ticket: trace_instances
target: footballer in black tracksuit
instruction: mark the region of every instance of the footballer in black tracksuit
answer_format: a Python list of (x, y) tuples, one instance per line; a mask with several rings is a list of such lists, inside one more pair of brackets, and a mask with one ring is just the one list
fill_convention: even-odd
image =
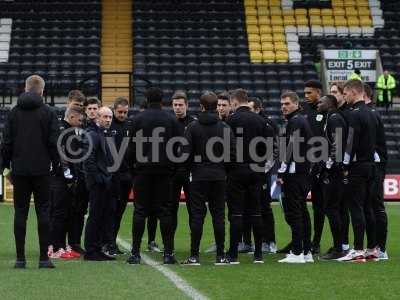
[[(171, 195), (171, 198), (174, 202), (172, 207), (173, 229), (174, 236), (177, 228), (178, 218), (178, 212), (182, 187), (184, 192), (186, 201), (189, 196), (188, 190), (189, 192), (189, 174), (187, 170), (183, 167), (178, 167), (174, 176), (171, 180), (171, 187), (170, 191)], [(185, 130), (189, 124), (195, 120), (195, 118), (189, 115), (184, 116), (186, 117), (181, 118), (177, 118), (179, 126), (179, 136), (184, 136)], [(190, 220), (190, 210), (188, 202), (186, 202), (189, 218)]]
[(261, 137), (266, 140), (272, 138), (263, 118), (251, 112), (249, 106), (239, 106), (233, 114), (228, 118), (227, 123), (231, 128), (236, 138), (243, 141), (243, 151), (237, 152), (243, 156), (238, 155), (236, 162), (232, 168), (228, 175), (227, 192), (227, 198), (230, 226), (230, 245), (229, 254), (231, 261), (236, 261), (238, 254), (238, 244), (242, 235), (243, 215), (245, 211), (250, 215), (251, 223), (254, 231), (255, 247), (254, 257), (255, 261), (262, 260), (262, 236), (261, 195), (262, 188), (265, 179), (264, 175), (267, 158), (267, 148), (265, 143), (258, 143), (256, 149), (257, 157), (263, 157), (263, 160), (255, 161), (250, 154), (250, 144), (253, 139)]
[(270, 132), (270, 136), (272, 136), (274, 141), (273, 146), (273, 156), (269, 163), (268, 169), (266, 169), (265, 178), (266, 176), (266, 183), (263, 187), (261, 207), (262, 211), (263, 221), (263, 241), (267, 243), (276, 243), (275, 230), (275, 221), (271, 205), (272, 200), (271, 195), (271, 178), (273, 170), (277, 171), (274, 166), (276, 161), (279, 157), (278, 141), (279, 129), (278, 125), (268, 116), (262, 111), (259, 114), (266, 122), (268, 129)]
[(341, 209), (342, 205), (344, 188), (343, 177), (341, 166), (342, 161), (347, 139), (347, 124), (343, 117), (336, 109), (332, 109), (327, 114), (324, 129), (329, 148), (329, 153), (328, 160), (325, 162), (323, 172), (321, 173), (321, 177), (323, 184), (324, 210), (325, 213), (328, 218), (333, 239), (333, 248), (330, 252), (333, 256), (333, 251), (335, 251), (335, 255), (342, 256), (343, 233)]
[[(311, 185), (311, 196), (313, 211), (314, 222), (314, 226), (313, 249), (312, 249), (314, 253), (319, 253), (320, 245), (324, 224), (325, 215), (324, 214), (324, 202), (322, 190), (322, 184), (320, 176), (322, 168), (322, 163), (316, 163), (313, 167), (310, 175)], [(302, 113), (306, 116), (309, 123), (314, 137), (324, 137), (324, 131), (323, 127), (325, 123), (324, 116), (317, 112), (317, 103), (313, 104), (309, 103), (302, 103), (303, 110)], [(318, 156), (319, 152), (314, 154)], [(314, 146), (319, 146), (318, 143)]]
[[(189, 204), (190, 214), (191, 244), (191, 256), (198, 259), (199, 253), (199, 248), (203, 230), (203, 225), (207, 210), (206, 203), (207, 201), (212, 218), (215, 239), (217, 251), (217, 263), (221, 262), (224, 256), (225, 226), (225, 201), (227, 166), (235, 157), (235, 142), (233, 134), (231, 130), (227, 124), (221, 121), (215, 111), (205, 111), (200, 113), (199, 118), (188, 125), (185, 134), (188, 144), (183, 151), (189, 155), (187, 170), (190, 172)], [(207, 144), (211, 139), (220, 138), (222, 139), (227, 136), (229, 144), (216, 143), (212, 150), (213, 156), (218, 158), (223, 157), (225, 153), (229, 153), (230, 156), (222, 161), (216, 162), (209, 155), (207, 151)]]
[[(285, 158), (281, 163), (277, 176), (283, 180), (282, 193), (282, 204), (286, 220), (291, 228), (292, 234), (292, 242), (291, 249), (294, 255), (300, 255), (301, 253), (308, 254), (311, 249), (311, 225), (310, 216), (307, 207), (306, 200), (310, 187), (309, 181), (310, 163), (306, 158), (306, 154), (308, 149), (307, 142), (313, 135), (306, 117), (302, 115), (300, 110), (298, 109), (288, 115), (285, 135), (287, 148)], [(294, 147), (293, 143), (298, 143), (299, 156), (306, 159), (302, 162), (296, 162), (293, 151)], [(296, 142), (295, 135), (297, 132), (300, 138), (304, 138), (303, 142)]]
[[(276, 123), (268, 116), (262, 111), (257, 114), (265, 120), (267, 128), (269, 132), (269, 136), (273, 137), (273, 156), (271, 160), (267, 162), (265, 173), (265, 178), (261, 193), (261, 210), (263, 221), (263, 242), (268, 244), (272, 243), (276, 243), (275, 230), (275, 222), (273, 213), (271, 205), (272, 200), (271, 195), (271, 176), (274, 169), (276, 171), (275, 165), (275, 161), (278, 157), (278, 142), (277, 138), (279, 133), (279, 129)], [(243, 241), (246, 246), (251, 245), (251, 235), (252, 231), (250, 218), (245, 212), (245, 216), (243, 222)]]
[[(148, 108), (133, 119), (132, 132), (133, 138), (130, 147), (130, 152), (131, 158), (134, 164), (135, 176), (134, 182), (136, 197), (135, 196), (132, 236), (132, 256), (128, 259), (128, 263), (132, 264), (136, 264), (140, 263), (140, 247), (144, 231), (146, 218), (154, 214), (160, 221), (160, 226), (162, 238), (164, 246), (164, 263), (175, 263), (175, 259), (173, 256), (173, 227), (172, 208), (174, 200), (165, 195), (170, 195), (170, 178), (175, 175), (176, 166), (168, 157), (166, 151), (168, 141), (180, 135), (179, 125), (175, 117), (161, 108), (161, 102), (148, 102)], [(139, 133), (145, 138), (155, 137), (159, 134), (157, 151), (153, 151), (153, 143), (138, 141)], [(174, 149), (174, 154), (177, 158), (179, 152)]]
[(384, 194), (383, 190), (384, 180), (386, 172), (386, 165), (388, 158), (385, 133), (384, 126), (381, 118), (379, 113), (376, 109), (371, 103), (369, 106), (373, 114), (375, 115), (377, 123), (376, 150), (374, 157), (376, 168), (376, 174), (370, 195), (372, 198), (372, 206), (375, 214), (376, 222), (376, 241), (378, 246), (382, 252), (386, 252), (387, 228), (388, 221), (384, 202)]
[[(76, 168), (72, 163), (63, 161), (61, 156), (61, 163), (57, 166), (53, 166), (52, 173), (50, 179), (50, 233), (51, 243), (54, 252), (58, 251), (60, 248), (65, 249), (66, 247), (66, 236), (73, 227), (71, 223), (72, 211), (72, 206), (74, 202), (74, 190), (76, 182)], [(63, 136), (60, 145), (62, 147), (64, 155), (68, 158), (74, 158), (72, 154), (68, 151), (75, 151), (79, 149), (78, 141), (76, 139), (72, 139), (71, 148), (66, 147), (66, 141), (73, 136), (77, 134), (78, 128), (75, 130), (69, 130), (73, 127), (65, 120), (59, 120), (59, 131)], [(65, 178), (64, 173), (68, 168), (71, 178)]]
[[(132, 175), (132, 165), (128, 159), (128, 149), (126, 148), (118, 171), (114, 174), (113, 181), (113, 193), (116, 199), (114, 226), (113, 232), (114, 238), (112, 245), (108, 245), (112, 251), (117, 251), (116, 241), (122, 218), (126, 208), (129, 199), (129, 195), (132, 189), (133, 180)], [(126, 119), (125, 121), (121, 121), (114, 117), (110, 129), (115, 139), (116, 150), (120, 153), (122, 144), (127, 142), (126, 146), (128, 146), (131, 135), (132, 119)]]
[[(342, 235), (342, 240), (344, 245), (349, 245), (349, 237), (350, 219), (349, 206), (348, 208), (349, 197), (351, 197), (352, 196), (348, 194), (347, 185), (348, 182), (346, 178), (343, 183), (343, 189), (341, 205)], [(337, 112), (341, 114), (346, 123), (348, 129), (349, 125), (349, 119), (350, 113), (352, 108), (345, 102), (339, 107), (338, 106)]]
[(345, 169), (348, 173), (348, 193), (353, 196), (349, 200), (349, 206), (354, 234), (354, 249), (360, 251), (364, 250), (364, 234), (367, 230), (368, 242), (368, 248), (372, 249), (376, 246), (375, 217), (372, 207), (372, 200), (369, 194), (369, 188), (374, 182), (375, 171), (374, 154), (376, 150), (376, 146), (377, 126), (376, 117), (369, 107), (362, 100), (353, 104), (349, 119), (349, 129), (347, 145), (343, 163)]

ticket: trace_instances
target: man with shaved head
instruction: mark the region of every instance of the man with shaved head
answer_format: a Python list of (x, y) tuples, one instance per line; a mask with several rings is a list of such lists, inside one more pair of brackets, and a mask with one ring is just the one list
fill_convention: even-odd
[(102, 252), (102, 246), (105, 241), (113, 238), (106, 235), (110, 232), (106, 228), (110, 226), (110, 221), (113, 216), (112, 212), (115, 208), (115, 204), (112, 198), (111, 190), (113, 174), (108, 170), (113, 164), (113, 160), (107, 139), (110, 135), (109, 129), (114, 115), (109, 107), (101, 107), (98, 111), (96, 126), (91, 127), (88, 132), (87, 146), (90, 154), (84, 162), (84, 168), (86, 184), (89, 191), (89, 215), (86, 223), (84, 244), (86, 252), (84, 258), (85, 260), (96, 261), (100, 261), (115, 260)]

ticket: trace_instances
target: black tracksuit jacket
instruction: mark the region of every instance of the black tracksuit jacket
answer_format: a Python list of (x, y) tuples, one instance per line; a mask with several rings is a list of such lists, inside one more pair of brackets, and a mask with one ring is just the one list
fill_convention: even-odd
[(383, 122), (379, 113), (373, 105), (372, 102), (369, 106), (376, 119), (377, 125), (376, 149), (376, 151), (379, 156), (379, 162), (383, 164), (386, 164), (388, 160), (388, 156), (387, 149), (385, 131)]
[(329, 158), (333, 165), (338, 166), (343, 161), (343, 157), (345, 150), (347, 139), (348, 129), (347, 124), (345, 120), (341, 114), (336, 110), (335, 110), (328, 113), (326, 117), (326, 122), (324, 127), (325, 131), (325, 135), (327, 139), (329, 146)]
[[(250, 154), (250, 144), (253, 139), (260, 138), (273, 140), (273, 132), (266, 124), (265, 120), (260, 116), (250, 111), (250, 108), (246, 106), (241, 106), (228, 118), (227, 123), (231, 128), (235, 137), (243, 139), (243, 158), (239, 157), (239, 161), (236, 161), (237, 165), (256, 165), (262, 168), (268, 160), (272, 159), (273, 150), (268, 152), (272, 154), (269, 159), (266, 155), (268, 150), (266, 144), (261, 142), (257, 143), (255, 150), (258, 157), (266, 157), (266, 158), (261, 161), (255, 161)], [(273, 146), (272, 142), (270, 146)]]
[[(185, 132), (185, 137), (188, 141), (188, 145), (184, 147), (184, 153), (188, 155), (187, 168), (192, 173), (192, 181), (218, 181), (226, 179), (227, 169), (229, 168), (230, 162), (234, 160), (236, 155), (235, 143), (235, 139), (231, 129), (227, 124), (219, 119), (217, 113), (213, 112), (201, 112), (198, 119), (189, 124)], [(228, 143), (223, 145), (220, 143), (216, 143), (212, 149), (213, 155), (218, 158), (224, 157), (224, 154), (228, 154), (225, 159), (219, 162), (212, 161), (211, 157), (207, 153), (206, 146), (208, 141), (212, 138), (219, 138), (224, 139), (224, 136)], [(195, 157), (201, 157), (200, 161), (196, 160)]]
[[(130, 140), (133, 123), (132, 119), (129, 118), (122, 122), (115, 118), (114, 117), (110, 129), (112, 134), (115, 138), (115, 145), (118, 152), (122, 151), (121, 150), (121, 146), (125, 138)], [(129, 160), (129, 149), (127, 148), (125, 152), (122, 160), (118, 172), (121, 173), (131, 172), (132, 168), (132, 164)], [(128, 145), (129, 146), (130, 141)]]
[(346, 149), (346, 153), (344, 159), (344, 164), (348, 165), (353, 163), (374, 162), (374, 155), (376, 148), (377, 124), (376, 117), (369, 107), (365, 103), (364, 101), (359, 101), (353, 105), (353, 108), (349, 115), (349, 130)]
[[(130, 160), (133, 161), (136, 174), (164, 174), (166, 175), (175, 173), (176, 169), (176, 165), (169, 159), (166, 153), (166, 147), (168, 142), (171, 138), (180, 136), (181, 133), (178, 122), (175, 116), (161, 109), (161, 104), (155, 103), (149, 103), (147, 109), (132, 119), (132, 136), (134, 140), (140, 131), (145, 138), (152, 137), (155, 133), (154, 129), (158, 128), (164, 131), (159, 135), (164, 139), (159, 144), (157, 153), (158, 159), (152, 158), (152, 145), (148, 142), (143, 143), (143, 152), (142, 154), (148, 161), (138, 161), (139, 157), (136, 148), (137, 141), (131, 141), (130, 150)], [(173, 148), (174, 156), (179, 157), (178, 152), (179, 146), (177, 142)]]
[[(310, 171), (310, 163), (307, 159), (306, 155), (309, 148), (308, 141), (313, 135), (308, 121), (299, 109), (298, 109), (287, 116), (288, 124), (287, 122), (285, 135), (286, 141), (286, 157), (282, 162), (281, 167), (278, 171), (278, 177), (281, 177), (285, 174), (291, 173), (290, 166), (294, 163), (295, 168), (293, 171), (294, 174), (303, 174), (308, 175)], [(299, 143), (298, 147), (299, 151), (298, 155), (303, 158), (302, 162), (295, 161), (294, 153), (293, 149), (294, 149), (293, 143)], [(295, 133), (299, 133), (297, 135), (305, 140), (301, 142), (294, 140)]]
[(19, 98), (17, 104), (11, 111), (5, 125), (2, 151), (3, 161), (3, 168), (12, 168), (13, 175), (28, 176), (41, 176), (50, 174), (51, 165), (59, 165), (59, 157), (57, 149), (57, 140), (59, 133), (57, 115), (51, 108), (43, 103), (42, 97), (33, 93), (23, 93)]

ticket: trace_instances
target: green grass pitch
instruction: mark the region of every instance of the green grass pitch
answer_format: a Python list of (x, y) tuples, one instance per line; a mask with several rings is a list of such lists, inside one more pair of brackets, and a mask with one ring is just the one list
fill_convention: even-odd
[[(400, 299), (400, 205), (392, 204), (387, 206), (389, 218), (389, 232), (388, 249), (390, 260), (385, 262), (372, 262), (363, 264), (322, 262), (318, 261), (314, 264), (298, 265), (283, 265), (276, 262), (283, 255), (265, 255), (265, 265), (253, 265), (251, 255), (244, 254), (240, 256), (241, 265), (217, 267), (213, 265), (214, 254), (200, 255), (202, 267), (172, 266), (168, 268), (176, 273), (202, 294), (212, 299)], [(30, 215), (26, 246), (27, 250), (28, 270), (14, 270), (13, 210), (12, 206), (3, 203), (0, 207), (0, 299), (163, 299), (186, 299), (187, 297), (156, 269), (146, 265), (130, 266), (125, 263), (127, 256), (120, 256), (116, 262), (86, 262), (82, 260), (70, 261), (55, 261), (57, 268), (53, 270), (41, 270), (37, 269), (38, 249), (35, 214), (32, 206)], [(188, 255), (190, 242), (186, 208), (181, 205), (179, 213), (179, 224), (176, 240), (176, 258), (181, 261)], [(289, 239), (289, 229), (284, 221), (281, 209), (277, 204), (274, 208), (276, 222), (278, 245), (283, 246)], [(132, 207), (128, 207), (119, 236), (130, 243)], [(205, 226), (201, 249), (206, 249), (213, 241), (211, 224), (208, 216)], [(322, 250), (327, 251), (331, 240), (326, 222), (325, 232), (323, 237)], [(150, 254), (154, 260), (161, 262), (161, 254)], [(147, 234), (145, 234), (142, 246), (147, 243)], [(157, 242), (161, 241), (158, 231)]]

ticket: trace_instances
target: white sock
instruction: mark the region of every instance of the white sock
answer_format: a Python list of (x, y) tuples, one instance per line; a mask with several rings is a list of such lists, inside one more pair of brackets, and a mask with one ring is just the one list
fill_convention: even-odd
[(342, 244), (342, 250), (345, 251), (349, 250), (350, 246), (349, 248), (349, 244)]

